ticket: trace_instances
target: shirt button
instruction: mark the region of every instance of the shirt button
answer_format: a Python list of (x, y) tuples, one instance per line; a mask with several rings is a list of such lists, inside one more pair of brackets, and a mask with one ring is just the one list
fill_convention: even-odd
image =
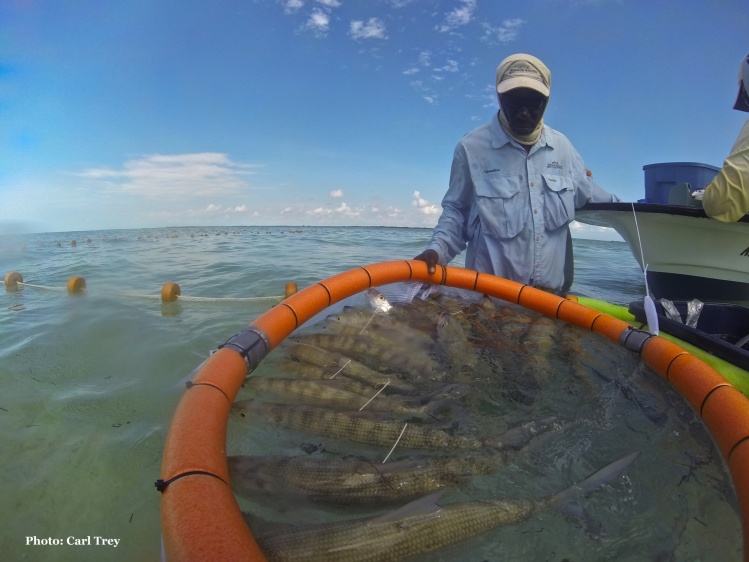
[(532, 187), (534, 187), (535, 186), (535, 182), (531, 182), (530, 185)]
[(534, 214), (538, 214), (538, 209), (534, 209)]

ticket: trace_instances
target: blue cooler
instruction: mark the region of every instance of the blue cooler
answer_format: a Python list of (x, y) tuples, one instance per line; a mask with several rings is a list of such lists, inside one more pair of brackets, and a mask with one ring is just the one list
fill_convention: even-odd
[(669, 195), (674, 186), (685, 183), (689, 184), (691, 191), (702, 189), (716, 176), (720, 168), (706, 164), (687, 162), (673, 162), (652, 164), (643, 166), (645, 177), (645, 198), (643, 202), (665, 204), (669, 204)]

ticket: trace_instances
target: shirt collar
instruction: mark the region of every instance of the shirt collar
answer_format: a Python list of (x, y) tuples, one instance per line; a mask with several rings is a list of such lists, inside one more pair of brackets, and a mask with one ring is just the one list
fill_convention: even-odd
[[(520, 147), (521, 145), (512, 139), (504, 130), (500, 124), (499, 121), (498, 113), (495, 113), (490, 123), (491, 143), (493, 148), (500, 148), (506, 144), (513, 144)], [(553, 144), (549, 142), (551, 135), (548, 134), (549, 129), (547, 125), (544, 123), (541, 134), (539, 139), (533, 147), (533, 151), (546, 146), (553, 148)]]

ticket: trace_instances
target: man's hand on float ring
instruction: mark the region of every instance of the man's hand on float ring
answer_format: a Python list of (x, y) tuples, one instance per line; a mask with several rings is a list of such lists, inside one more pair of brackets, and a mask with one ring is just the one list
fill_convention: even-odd
[(429, 274), (434, 274), (436, 270), (436, 266), (439, 261), (439, 257), (438, 253), (434, 250), (428, 249), (416, 256), (413, 260), (418, 260), (426, 262)]

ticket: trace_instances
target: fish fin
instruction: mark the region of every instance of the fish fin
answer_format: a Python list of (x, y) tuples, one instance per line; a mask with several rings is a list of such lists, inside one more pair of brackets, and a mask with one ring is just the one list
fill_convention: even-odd
[(444, 489), (411, 502), (405, 505), (400, 508), (373, 519), (368, 522), (369, 525), (376, 524), (392, 523), (406, 518), (423, 517), (427, 519), (434, 518), (441, 508), (436, 504), (441, 498), (445, 491)]
[(639, 456), (640, 452), (634, 452), (609, 464), (595, 472), (580, 482), (561, 492), (549, 497), (549, 504), (555, 507), (567, 515), (583, 522), (587, 534), (593, 538), (599, 538), (601, 534), (601, 527), (599, 523), (591, 518), (577, 502), (581, 498), (593, 493), (604, 487), (615, 479)]
[(437, 413), (441, 411), (449, 411), (452, 419), (460, 419), (467, 420), (469, 416), (463, 405), (458, 400), (451, 398), (445, 398), (443, 399), (435, 400), (428, 403), (422, 407), (425, 414), (438, 421), (442, 421), (441, 420)]
[(526, 423), (505, 432), (495, 438), (486, 439), (485, 444), (499, 450), (510, 449), (518, 450), (528, 444), (536, 435), (543, 433), (555, 427), (556, 417), (549, 417), (542, 419)]

